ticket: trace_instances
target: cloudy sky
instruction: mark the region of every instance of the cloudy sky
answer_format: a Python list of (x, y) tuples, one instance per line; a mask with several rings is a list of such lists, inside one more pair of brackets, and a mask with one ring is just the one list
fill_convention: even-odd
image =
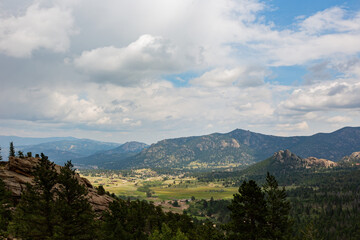
[(225, 132), (238, 128), (274, 135), (308, 135), (318, 132), (329, 132), (345, 126), (360, 126), (360, 2), (356, 0), (341, 1), (337, 0), (299, 1), (275, 0), (108, 0), (0, 0), (0, 135), (13, 135), (28, 137), (70, 136), (117, 142), (136, 140), (151, 143), (167, 138)]

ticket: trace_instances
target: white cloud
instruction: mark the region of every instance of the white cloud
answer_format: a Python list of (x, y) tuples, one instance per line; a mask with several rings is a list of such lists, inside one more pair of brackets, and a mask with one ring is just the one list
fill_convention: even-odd
[(309, 34), (319, 34), (330, 31), (339, 32), (360, 31), (360, 13), (356, 13), (352, 18), (347, 18), (347, 11), (339, 7), (333, 7), (317, 13), (307, 18), (299, 24), (302, 31), (303, 31)]
[(240, 67), (229, 69), (217, 68), (205, 73), (201, 76), (190, 81), (191, 84), (200, 86), (209, 87), (227, 87), (232, 85), (242, 87), (254, 87), (259, 86), (264, 84), (264, 78), (269, 74), (266, 70), (259, 67), (252, 66), (248, 67)]
[(28, 7), (24, 15), (18, 16), (14, 15), (0, 18), (0, 52), (10, 56), (22, 58), (23, 57), (30, 57), (33, 51), (42, 48), (48, 49), (55, 52), (64, 52), (69, 48), (70, 42), (69, 36), (74, 33), (73, 24), (73, 18), (70, 11), (66, 9), (62, 9), (56, 6), (45, 8), (40, 7), (39, 3), (35, 2), (34, 4)]
[[(105, 136), (104, 130), (139, 137), (136, 141), (146, 138), (152, 141), (170, 137), (204, 134), (214, 131), (229, 131), (235, 128), (242, 128), (274, 134), (280, 131), (285, 135), (293, 133), (312, 133), (317, 123), (325, 129), (345, 121), (356, 124), (359, 118), (352, 115), (360, 108), (359, 87), (360, 66), (358, 56), (360, 49), (360, 32), (359, 13), (339, 8), (330, 8), (299, 20), (288, 29), (282, 30), (260, 14), (267, 9), (266, 1), (250, 0), (210, 0), (206, 1), (180, 0), (109, 0), (105, 2), (94, 0), (36, 0), (31, 6), (13, 14), (2, 14), (0, 20), (0, 53), (21, 58), (33, 55), (33, 59), (10, 59), (0, 54), (0, 61), (6, 65), (0, 73), (0, 79), (16, 79), (16, 85), (9, 80), (0, 91), (0, 119), (10, 125), (13, 121), (25, 122), (40, 129), (44, 126), (67, 127), (71, 136), (74, 128), (83, 129), (83, 134), (89, 136), (86, 131), (98, 131), (97, 135)], [(280, 66), (299, 65), (312, 72), (307, 77), (307, 86), (291, 85), (291, 78), (284, 86), (280, 81), (274, 85), (267, 79), (271, 65)], [(165, 74), (178, 74), (184, 78), (178, 87), (163, 78)], [(65, 54), (41, 56), (32, 52), (42, 48), (56, 52), (70, 51)], [(188, 80), (188, 72), (203, 73), (200, 77)], [(342, 79), (335, 79), (333, 71), (343, 73)], [(72, 35), (75, 28), (79, 34)]]
[(260, 57), (266, 57), (266, 63), (275, 66), (288, 66), (305, 64), (315, 60), (329, 59), (333, 59), (343, 55), (355, 55), (360, 52), (360, 46), (358, 43), (360, 40), (360, 11), (353, 13), (337, 7), (334, 7), (317, 13), (304, 19), (298, 23), (298, 29), (293, 30), (287, 29), (280, 31), (274, 30), (271, 26), (261, 25), (250, 25), (249, 28), (253, 28), (253, 33), (246, 42), (246, 45), (252, 48), (254, 52), (257, 51)]
[(178, 53), (176, 46), (161, 37), (157, 37), (149, 35), (142, 35), (139, 39), (123, 48), (117, 48), (112, 46), (94, 49), (89, 51), (85, 51), (78, 57), (73, 60), (74, 65), (79, 69), (90, 74), (100, 75), (109, 74), (115, 76), (111, 79), (115, 83), (122, 83), (127, 82), (128, 85), (133, 81), (138, 81), (144, 78), (149, 78), (157, 74), (170, 73), (183, 68), (182, 56)]
[(360, 90), (360, 83), (343, 82), (337, 81), (338, 82), (327, 83), (323, 83), (312, 86), (294, 90), (287, 100), (283, 101), (280, 105), (281, 108), (283, 108), (295, 111), (320, 111), (324, 110), (347, 109), (353, 109), (360, 108), (360, 95), (358, 94)]

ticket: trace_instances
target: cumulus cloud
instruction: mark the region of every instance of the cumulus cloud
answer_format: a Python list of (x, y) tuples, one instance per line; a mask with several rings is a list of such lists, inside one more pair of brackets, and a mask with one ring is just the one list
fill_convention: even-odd
[(280, 106), (286, 109), (298, 111), (316, 111), (336, 109), (351, 109), (360, 108), (360, 95), (358, 94), (360, 90), (360, 83), (356, 82), (355, 83), (339, 82), (333, 82), (329, 84), (320, 84), (313, 86), (294, 90), (287, 100), (281, 102)]
[(71, 11), (55, 6), (46, 8), (42, 7), (36, 2), (27, 8), (25, 13), (19, 16), (13, 15), (4, 17), (0, 17), (0, 52), (13, 57), (30, 57), (33, 51), (42, 48), (48, 49), (55, 52), (64, 52), (70, 47), (70, 35), (75, 32), (73, 28), (74, 22)]
[(205, 73), (199, 77), (191, 80), (190, 83), (194, 85), (209, 87), (220, 87), (233, 86), (231, 85), (242, 87), (255, 87), (264, 84), (264, 78), (268, 75), (268, 71), (259, 67), (252, 66), (254, 67), (240, 67), (229, 69), (217, 68)]
[[(274, 134), (280, 132), (285, 134), (314, 132), (315, 123), (326, 127), (347, 122), (356, 123), (358, 116), (352, 115), (360, 106), (359, 90), (360, 62), (358, 57), (360, 50), (360, 31), (359, 12), (352, 12), (342, 8), (330, 8), (299, 20), (286, 29), (269, 22), (262, 12), (267, 10), (266, 2), (258, 0), (211, 0), (205, 1), (179, 0), (110, 0), (105, 3), (97, 0), (36, 0), (30, 6), (8, 14), (0, 14), (0, 62), (5, 70), (0, 72), (1, 79), (9, 79), (0, 90), (0, 122), (9, 125), (14, 122), (22, 122), (14, 130), (24, 123), (41, 128), (55, 126), (68, 127), (70, 135), (74, 132), (73, 128), (82, 128), (84, 135), (90, 137), (86, 131), (98, 131), (98, 136), (105, 136), (104, 132), (130, 133), (135, 141), (147, 138), (149, 142), (170, 137), (204, 134), (214, 131), (229, 131), (235, 128), (246, 128), (250, 126), (252, 130)], [(284, 86), (279, 80), (275, 85), (269, 77), (271, 66), (286, 66), (298, 65), (308, 71), (304, 85), (292, 84), (292, 78)], [(192, 79), (185, 77), (180, 87), (163, 78), (169, 74), (183, 76), (190, 72), (204, 73)], [(42, 49), (63, 54), (32, 54)], [(33, 59), (21, 59), (31, 55)], [(78, 34), (73, 34), (76, 28)]]
[[(256, 25), (254, 29), (256, 33), (246, 44), (256, 50), (261, 51), (267, 58), (269, 64), (275, 66), (288, 66), (304, 64), (316, 60), (337, 58), (340, 55), (353, 55), (360, 52), (360, 45), (356, 43), (360, 41), (360, 11), (354, 13), (338, 7), (334, 7), (317, 13), (302, 20), (297, 24), (298, 28), (294, 30), (287, 29), (280, 31), (275, 30), (270, 27)], [(262, 27), (263, 32), (260, 31)]]
[(112, 46), (99, 48), (88, 51), (84, 51), (81, 55), (73, 60), (74, 65), (86, 73), (98, 75), (113, 75), (113, 82), (126, 85), (142, 79), (151, 77), (157, 74), (161, 74), (170, 73), (183, 68), (182, 56), (178, 52), (176, 47), (171, 42), (160, 37), (156, 37), (151, 35), (142, 35), (139, 39), (123, 48), (117, 48)]

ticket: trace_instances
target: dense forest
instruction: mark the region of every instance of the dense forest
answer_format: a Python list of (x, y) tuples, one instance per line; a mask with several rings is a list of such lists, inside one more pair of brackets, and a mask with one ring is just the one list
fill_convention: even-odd
[[(293, 238), (298, 239), (360, 239), (360, 169), (359, 165), (350, 167), (339, 167), (332, 169), (315, 170), (310, 169), (295, 171), (290, 174), (275, 174), (276, 178), (280, 185), (287, 186), (287, 198), (291, 204), (290, 215), (294, 224)], [(246, 176), (248, 177), (240, 176), (239, 172), (215, 172), (198, 174), (197, 176), (200, 181), (211, 182), (222, 182), (227, 186), (238, 186), (245, 180), (250, 178), (256, 180), (259, 184), (264, 183), (264, 177), (260, 175)], [(191, 205), (188, 211), (200, 216), (210, 210), (213, 219), (222, 223), (228, 219), (228, 215), (226, 214), (228, 202), (222, 200), (216, 201), (210, 206), (218, 206), (215, 210), (209, 207), (209, 201), (205, 204)]]

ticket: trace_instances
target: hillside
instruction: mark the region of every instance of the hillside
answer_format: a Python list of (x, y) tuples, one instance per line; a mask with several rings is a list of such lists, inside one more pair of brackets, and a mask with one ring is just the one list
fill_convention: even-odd
[(335, 162), (340, 161), (342, 157), (358, 150), (360, 143), (360, 127), (346, 127), (331, 133), (320, 133), (310, 136), (281, 137), (256, 133), (239, 129), (224, 134), (216, 133), (204, 136), (180, 138), (163, 140), (145, 149), (139, 154), (124, 161), (124, 167), (133, 168), (140, 168), (144, 167), (157, 168), (176, 168), (199, 169), (229, 168), (246, 166), (261, 161), (274, 153), (283, 149), (287, 149), (298, 154), (304, 158), (313, 156), (317, 158), (321, 158), (328, 159)]
[[(37, 165), (41, 158), (26, 157), (24, 158), (10, 157), (9, 161), (3, 162), (5, 161), (0, 162), (0, 179), (4, 182), (6, 187), (11, 191), (14, 201), (17, 202), (21, 197), (22, 192), (26, 189), (26, 184), (33, 184), (33, 180), (34, 178), (32, 174), (36, 165)], [(110, 202), (112, 202), (114, 199), (106, 195), (99, 195), (96, 190), (89, 181), (85, 178), (80, 177), (80, 175), (76, 173), (76, 178), (80, 184), (86, 187), (87, 191), (87, 196), (92, 207), (94, 211), (100, 212), (107, 209)], [(55, 169), (59, 174), (60, 172), (61, 166), (57, 165), (56, 164)]]
[(290, 174), (295, 171), (302, 171), (308, 169), (313, 169), (311, 170), (330, 168), (334, 167), (338, 165), (338, 163), (329, 160), (323, 159), (319, 159), (314, 157), (302, 158), (293, 153), (288, 150), (281, 150), (274, 153), (273, 156), (255, 164), (247, 168), (241, 172), (241, 175), (247, 176), (262, 175), (266, 174), (266, 172), (270, 172), (272, 174), (277, 176), (283, 174)]
[(144, 143), (136, 142), (128, 142), (118, 147), (109, 150), (98, 152), (86, 157), (72, 159), (75, 165), (84, 167), (95, 166), (102, 168), (112, 169), (121, 168), (123, 164), (123, 160), (127, 158), (135, 155), (140, 152), (145, 148), (149, 146)]
[(339, 163), (340, 165), (345, 166), (359, 166), (360, 164), (360, 152), (355, 152), (351, 154), (351, 155), (343, 157), (341, 161)]

